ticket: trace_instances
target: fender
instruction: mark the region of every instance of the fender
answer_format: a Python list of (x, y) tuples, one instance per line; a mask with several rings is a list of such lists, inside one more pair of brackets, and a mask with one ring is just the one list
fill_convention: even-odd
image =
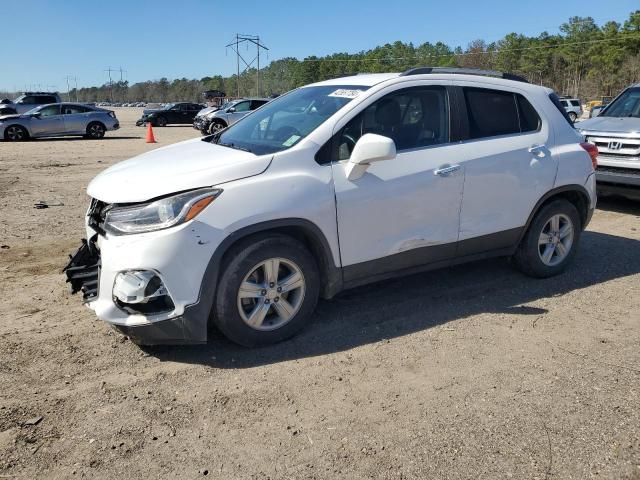
[(583, 197), (586, 205), (586, 212), (579, 211), (583, 223), (581, 228), (584, 230), (589, 222), (592, 211), (589, 210), (590, 198), (588, 192), (584, 186), (577, 184), (568, 184), (553, 189), (549, 191), (539, 199), (528, 218), (516, 245), (519, 245), (526, 234), (533, 219), (540, 209), (547, 201), (553, 197), (568, 193), (577, 193)]

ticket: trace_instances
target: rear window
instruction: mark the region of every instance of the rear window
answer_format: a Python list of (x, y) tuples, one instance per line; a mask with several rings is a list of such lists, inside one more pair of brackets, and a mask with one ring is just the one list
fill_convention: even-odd
[(549, 98), (554, 105), (562, 115), (569, 124), (573, 127), (573, 123), (569, 117), (568, 114), (561, 104), (557, 94), (553, 93), (551, 93), (550, 95), (549, 93)]
[(56, 103), (56, 98), (53, 96), (37, 96), (37, 103), (42, 104)]
[(469, 126), (469, 138), (473, 139), (536, 131), (540, 126), (540, 118), (532, 105), (521, 95), (510, 92), (489, 89), (469, 88), (463, 88), (467, 110)]

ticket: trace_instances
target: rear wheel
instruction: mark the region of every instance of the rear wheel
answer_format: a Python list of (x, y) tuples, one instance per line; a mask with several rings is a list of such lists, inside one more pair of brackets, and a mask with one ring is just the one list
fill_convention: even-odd
[(12, 141), (23, 141), (28, 139), (29, 137), (27, 130), (23, 127), (19, 125), (9, 125), (5, 130), (4, 136), (5, 140)]
[(92, 122), (87, 126), (85, 138), (94, 139), (100, 139), (104, 137), (106, 131), (106, 127), (102, 123), (98, 122)]
[(230, 259), (226, 264), (222, 273), (214, 306), (213, 319), (218, 328), (231, 340), (241, 345), (249, 347), (273, 344), (291, 337), (307, 325), (315, 308), (319, 293), (319, 274), (315, 260), (304, 246), (292, 238), (282, 235), (271, 235), (266, 237), (249, 240), (235, 247), (226, 257)]
[(562, 272), (573, 261), (579, 241), (582, 228), (579, 214), (575, 206), (565, 199), (558, 199), (544, 206), (535, 216), (513, 259), (517, 268), (528, 275), (541, 278), (553, 276)]

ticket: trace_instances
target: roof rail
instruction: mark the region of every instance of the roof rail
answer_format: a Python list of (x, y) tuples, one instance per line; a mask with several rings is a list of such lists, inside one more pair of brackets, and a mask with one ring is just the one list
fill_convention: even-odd
[(467, 68), (445, 67), (419, 67), (410, 69), (402, 73), (400, 76), (404, 76), (428, 74), (454, 74), (475, 75), (493, 77), (528, 83), (528, 82), (524, 77), (513, 74), (490, 70)]

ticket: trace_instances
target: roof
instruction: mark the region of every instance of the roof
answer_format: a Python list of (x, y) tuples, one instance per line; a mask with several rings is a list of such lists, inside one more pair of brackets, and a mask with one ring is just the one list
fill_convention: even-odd
[(352, 85), (365, 86), (370, 87), (386, 80), (387, 80), (401, 76), (399, 73), (369, 73), (367, 74), (362, 74), (331, 79), (319, 82), (309, 85), (310, 86)]

